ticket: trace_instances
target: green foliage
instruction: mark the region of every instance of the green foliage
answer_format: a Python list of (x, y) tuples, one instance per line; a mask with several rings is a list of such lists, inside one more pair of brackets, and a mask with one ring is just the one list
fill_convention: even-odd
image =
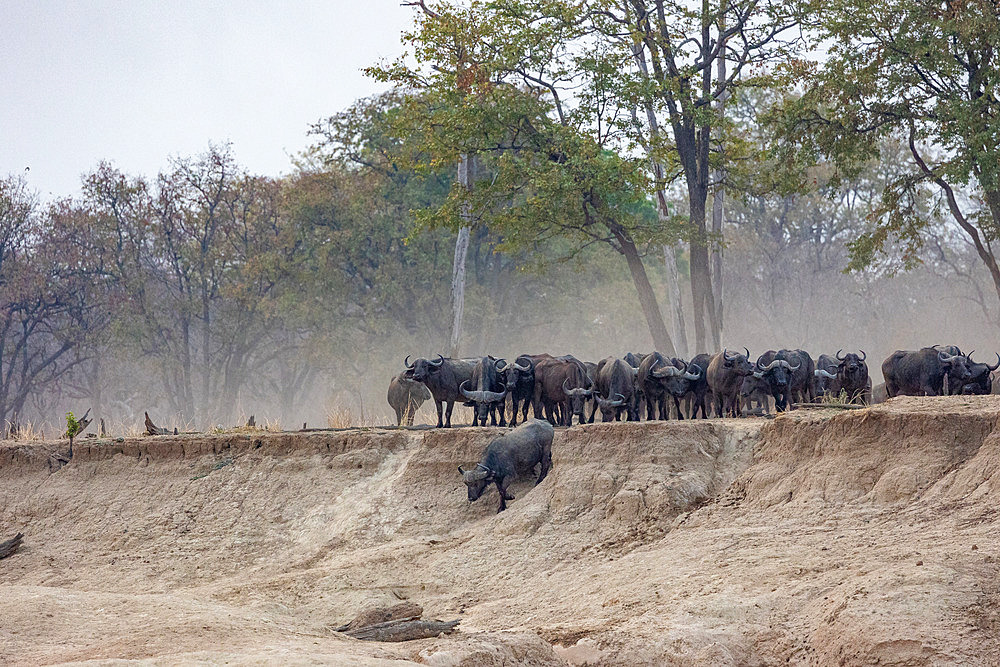
[(80, 422), (76, 420), (72, 411), (66, 412), (67, 437), (71, 440), (82, 431), (84, 427)]
[[(948, 211), (971, 241), (981, 247), (980, 256), (993, 272), (997, 262), (988, 244), (1000, 231), (1000, 151), (996, 138), (1000, 133), (1000, 100), (996, 94), (1000, 79), (996, 58), (1000, 43), (1000, 8), (991, 0), (938, 3), (906, 0), (872, 3), (861, 0), (810, 3), (822, 41), (828, 45), (826, 61), (810, 70), (803, 96), (787, 100), (774, 116), (788, 153), (797, 152), (813, 160), (828, 159), (848, 178), (861, 172), (870, 161), (878, 159), (881, 146), (890, 139), (907, 146), (906, 170), (889, 181), (871, 215), (871, 229), (851, 243), (851, 269), (862, 269), (885, 257), (890, 245), (900, 245), (905, 268), (917, 264), (920, 251), (943, 211)], [(1000, 270), (993, 273), (1000, 292)]]

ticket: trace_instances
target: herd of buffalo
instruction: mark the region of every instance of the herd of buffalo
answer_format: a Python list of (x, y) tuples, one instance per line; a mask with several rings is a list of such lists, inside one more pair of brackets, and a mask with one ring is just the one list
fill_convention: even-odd
[(512, 362), (490, 356), (470, 359), (432, 358), (405, 359), (406, 369), (391, 380), (387, 398), (396, 413), (398, 423), (412, 423), (413, 413), (424, 400), (435, 399), (439, 427), (450, 427), (453, 407), (457, 401), (475, 409), (473, 424), (507, 426), (509, 401), (510, 426), (527, 420), (529, 404), (536, 419), (545, 419), (553, 425), (593, 422), (599, 410), (603, 421), (622, 420), (659, 419), (746, 415), (770, 410), (771, 401), (779, 413), (798, 403), (810, 403), (828, 396), (864, 405), (899, 395), (992, 394), (992, 373), (1000, 367), (1000, 353), (995, 364), (978, 363), (955, 346), (933, 346), (914, 351), (896, 351), (881, 364), (885, 383), (872, 388), (864, 351), (812, 357), (802, 350), (767, 351), (752, 362), (749, 350), (700, 354), (688, 361), (655, 353), (646, 354), (629, 353), (620, 358), (610, 356), (594, 364), (571, 356), (521, 355)]

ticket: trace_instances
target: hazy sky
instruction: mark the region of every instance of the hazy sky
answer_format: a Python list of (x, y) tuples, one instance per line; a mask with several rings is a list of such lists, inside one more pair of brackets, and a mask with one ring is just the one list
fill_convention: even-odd
[(347, 107), (352, 101), (384, 89), (359, 71), (363, 66), (400, 54), (399, 32), (409, 24), (412, 10), (389, 0), (264, 1), (146, 0), (73, 2), (52, 0), (0, 0), (0, 79), (4, 96), (0, 108), (0, 176), (30, 168), (28, 182), (44, 199), (77, 193), (81, 175), (105, 158), (127, 172), (151, 176), (167, 166), (168, 156), (190, 156), (205, 150), (210, 142), (232, 141), (236, 159), (256, 173), (276, 175), (290, 171), (290, 156), (306, 146), (308, 124)]

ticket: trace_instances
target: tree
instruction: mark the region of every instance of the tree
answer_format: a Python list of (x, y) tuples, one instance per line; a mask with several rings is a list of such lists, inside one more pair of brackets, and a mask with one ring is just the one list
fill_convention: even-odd
[(807, 69), (807, 87), (801, 98), (788, 100), (776, 118), (788, 151), (800, 151), (815, 159), (830, 158), (848, 177), (877, 155), (885, 138), (898, 139), (909, 151), (908, 170), (887, 184), (871, 217), (872, 227), (851, 244), (852, 268), (862, 269), (886, 254), (889, 244), (900, 243), (908, 267), (919, 261), (919, 248), (933, 236), (935, 218), (946, 210), (973, 247), (991, 276), (996, 296), (1000, 300), (1000, 268), (993, 246), (1000, 233), (1000, 113), (998, 54), (1000, 50), (1000, 6), (991, 0), (952, 1), (900, 0), (874, 4), (855, 0), (840, 0), (813, 6), (820, 35), (829, 45), (826, 61)]
[[(434, 131), (437, 150), (457, 154), (457, 146), (477, 144), (490, 157), (505, 151), (524, 151), (530, 136), (550, 136), (540, 125), (550, 122), (589, 138), (594, 145), (634, 160), (634, 146), (645, 152), (646, 194), (654, 196), (659, 212), (665, 236), (688, 240), (697, 349), (706, 349), (709, 337), (716, 343), (720, 324), (713, 294), (709, 249), (720, 240), (706, 226), (707, 197), (723, 184), (710, 181), (713, 167), (720, 169), (739, 157), (729, 148), (740, 145), (725, 130), (719, 108), (711, 106), (740, 86), (758, 84), (763, 77), (747, 75), (750, 67), (759, 71), (787, 60), (800, 40), (789, 32), (797, 17), (785, 2), (723, 1), (717, 8), (704, 1), (698, 9), (683, 3), (597, 0), (580, 3), (550, 0), (543, 2), (471, 2), (467, 7), (441, 2), (417, 18), (417, 28), (403, 37), (414, 46), (415, 65), (405, 59), (371, 70), (377, 77), (438, 95), (430, 105), (438, 114), (424, 117)], [(476, 92), (465, 100), (446, 96), (459, 62), (476, 63), (463, 71)], [(686, 184), (687, 217), (679, 221), (669, 206), (666, 188), (679, 178)], [(643, 294), (639, 277), (637, 287), (658, 348), (667, 346), (648, 300)], [(502, 102), (522, 111), (521, 122), (508, 113), (506, 128), (484, 126), (499, 119), (496, 106)], [(630, 267), (639, 267), (629, 248), (630, 240), (608, 235), (623, 250)], [(516, 101), (514, 95), (495, 92), (513, 87), (526, 99)], [(567, 170), (579, 165), (571, 158), (562, 163)], [(730, 63), (728, 68), (718, 66), (720, 59)], [(549, 147), (549, 157), (560, 155)]]
[(31, 396), (50, 388), (88, 357), (79, 353), (84, 342), (107, 326), (104, 284), (93, 247), (81, 233), (85, 228), (72, 224), (56, 224), (57, 215), (42, 210), (22, 177), (0, 178), (0, 424), (13, 423), (22, 418), (26, 403)]

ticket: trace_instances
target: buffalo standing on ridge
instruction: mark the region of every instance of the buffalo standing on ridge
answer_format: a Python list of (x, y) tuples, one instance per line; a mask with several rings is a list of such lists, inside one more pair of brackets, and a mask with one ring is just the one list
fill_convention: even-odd
[(394, 410), (397, 417), (397, 425), (402, 425), (404, 417), (407, 425), (412, 425), (415, 412), (423, 402), (431, 398), (431, 393), (425, 385), (406, 376), (409, 371), (403, 371), (391, 379), (387, 393), (387, 401)]
[[(476, 360), (452, 359), (439, 355), (437, 360), (418, 358), (411, 365), (408, 355), (404, 363), (407, 369), (406, 376), (426, 385), (435, 401), (438, 417), (437, 428), (450, 427), (453, 408), (456, 401), (460, 402), (465, 399), (460, 390), (461, 385), (471, 379)], [(444, 407), (446, 403), (447, 407), (444, 415)]]
[(866, 354), (862, 349), (860, 356), (853, 353), (842, 355), (842, 350), (838, 350), (837, 354), (833, 358), (836, 364), (832, 372), (828, 361), (829, 355), (821, 355), (820, 359), (825, 363), (825, 367), (817, 367), (815, 371), (816, 379), (824, 381), (824, 394), (837, 398), (843, 392), (850, 403), (870, 404), (871, 400), (871, 385), (868, 368), (866, 362)]
[(947, 377), (950, 386), (963, 387), (971, 376), (968, 367), (968, 360), (964, 355), (948, 353), (935, 347), (926, 347), (916, 351), (898, 350), (891, 354), (882, 364), (882, 370), (885, 380), (887, 397), (891, 398), (899, 395), (930, 396), (943, 395), (944, 382)]
[[(500, 412), (499, 426), (506, 427), (506, 414), (505, 405), (507, 393), (506, 381), (499, 368), (506, 365), (506, 361), (502, 359), (495, 359), (488, 356), (482, 358), (475, 364), (470, 380), (461, 384), (460, 389), (461, 393), (475, 410), (473, 422), (485, 427), (488, 415), (491, 425), (497, 425), (497, 412)], [(469, 387), (475, 387), (474, 391)]]
[(754, 364), (749, 361), (749, 350), (745, 348), (745, 354), (735, 353), (729, 353), (727, 348), (713, 356), (710, 360), (706, 374), (708, 387), (713, 396), (717, 414), (722, 417), (728, 416), (739, 417), (739, 394), (744, 378), (753, 374), (755, 369)]

